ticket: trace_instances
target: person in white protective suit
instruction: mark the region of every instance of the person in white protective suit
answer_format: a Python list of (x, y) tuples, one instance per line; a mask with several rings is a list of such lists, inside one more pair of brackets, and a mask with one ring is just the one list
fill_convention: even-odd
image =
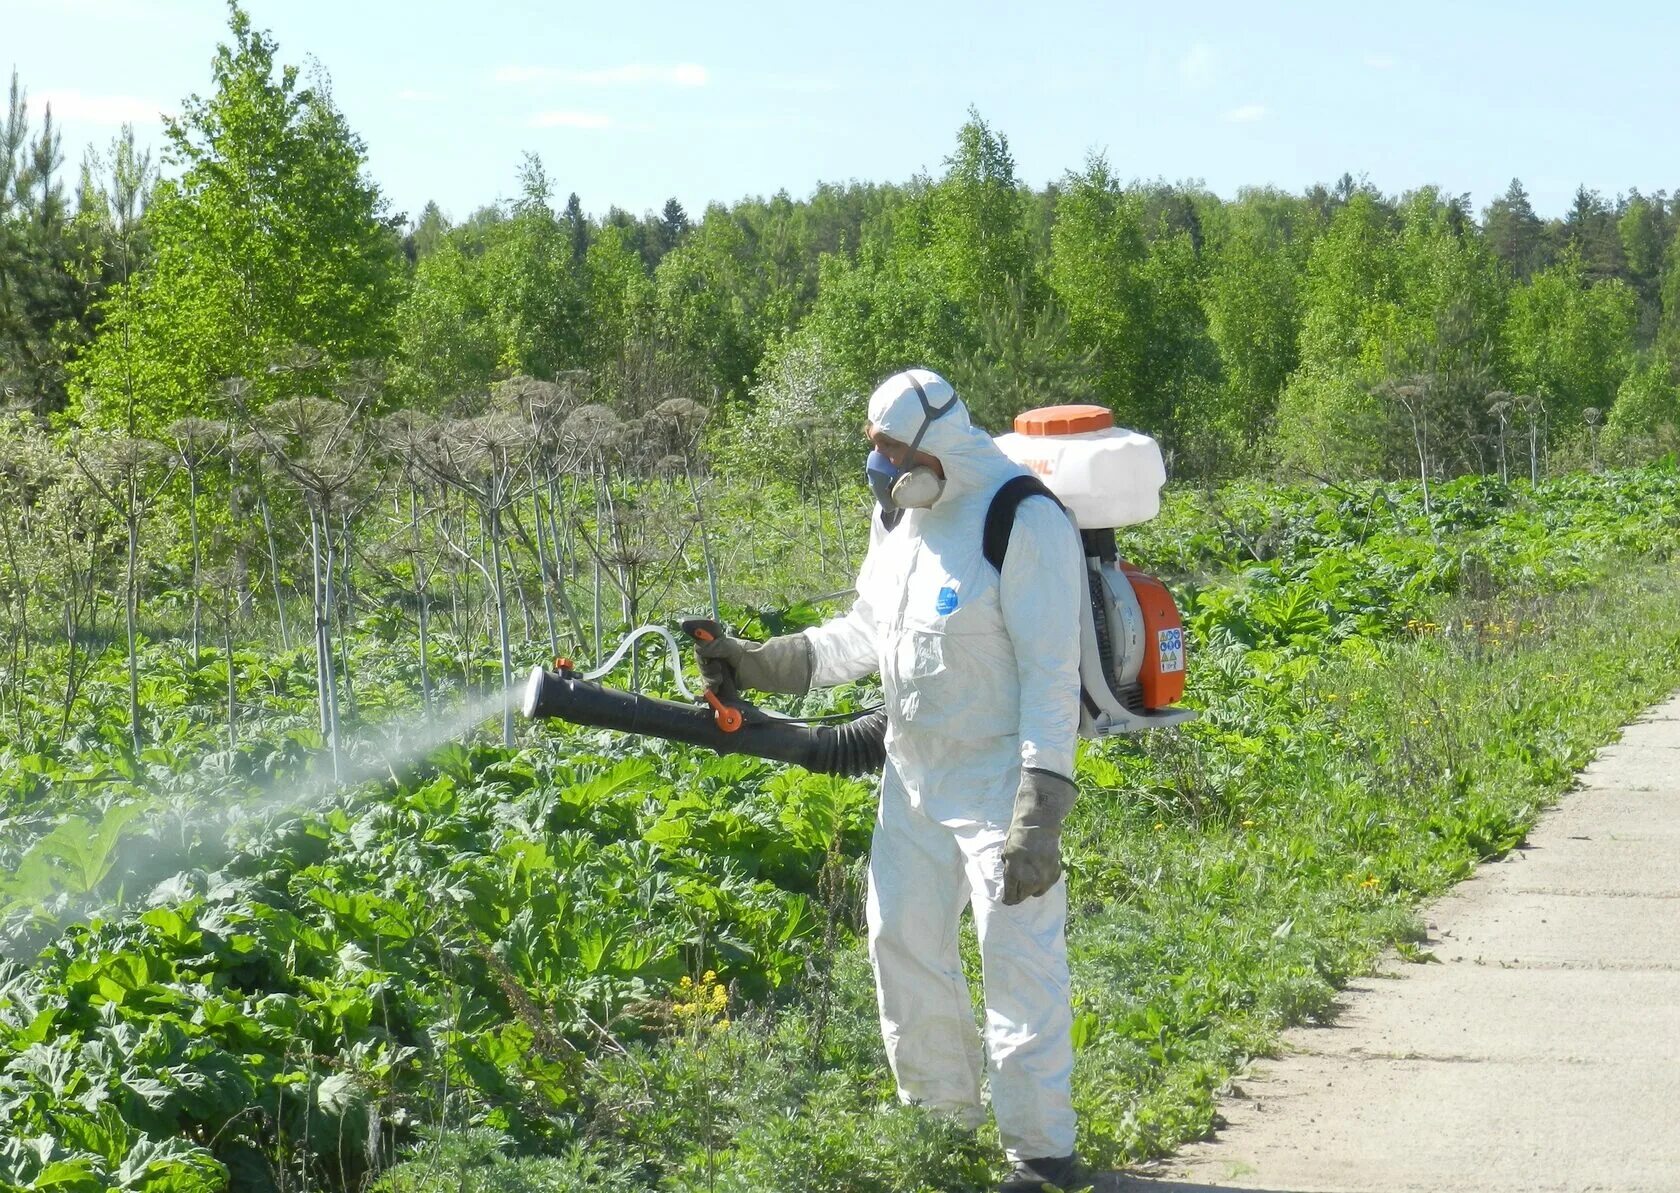
[(1061, 823), (1074, 799), (1073, 768), (1079, 717), (1079, 625), (1085, 573), (1080, 540), (1067, 515), (1048, 497), (1030, 497), (1018, 507), (1001, 573), (982, 554), (983, 524), (990, 501), (1003, 482), (1024, 473), (976, 426), (945, 379), (920, 368), (890, 377), (869, 399), (870, 481), (882, 503), (850, 613), (810, 630), (760, 643), (724, 638), (697, 648), (707, 658), (730, 663), (743, 686), (797, 692), (880, 673), (888, 715), (887, 756), (869, 867), (868, 925), (883, 1035), (901, 1098), (950, 1114), (971, 1128), (983, 1120), (983, 1056), (957, 946), (963, 905), (972, 906), (983, 961), (986, 1057), (993, 1110), (1013, 1173), (1001, 1187), (1012, 1193), (1075, 1181), (1070, 990), (1064, 936), (1067, 900), (1059, 858)]

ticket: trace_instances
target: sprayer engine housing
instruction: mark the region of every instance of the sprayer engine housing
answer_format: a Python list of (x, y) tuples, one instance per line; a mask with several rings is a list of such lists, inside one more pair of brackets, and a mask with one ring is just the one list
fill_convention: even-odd
[(1080, 533), (1085, 549), (1088, 589), (1081, 616), (1081, 735), (1095, 737), (1178, 724), (1195, 716), (1193, 711), (1172, 706), (1184, 693), (1187, 652), (1181, 616), (1165, 584), (1118, 557), (1114, 528), (1141, 523), (1157, 515), (1165, 470), (1158, 443), (1150, 437), (1114, 426), (1111, 412), (1099, 406), (1060, 406), (1028, 411), (1016, 418), (1014, 431), (995, 440), (1006, 455), (1035, 473), (1063, 504)]
[(1173, 707), (1185, 689), (1187, 655), (1182, 621), (1171, 594), (1162, 582), (1117, 557), (1113, 530), (1081, 532), (1087, 555), (1088, 600), (1083, 604), (1081, 620), (1081, 735), (1098, 737), (1182, 723), (1195, 715), (1192, 710)]

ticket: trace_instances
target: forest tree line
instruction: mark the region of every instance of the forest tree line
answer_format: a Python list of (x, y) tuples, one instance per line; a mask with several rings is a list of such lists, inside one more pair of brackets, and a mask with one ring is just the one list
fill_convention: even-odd
[(1038, 191), (1020, 182), (1005, 135), (972, 114), (937, 178), (819, 186), (811, 195), (714, 203), (696, 220), (675, 200), (641, 218), (617, 208), (592, 218), (532, 154), (521, 164), (518, 197), (452, 222), (432, 203), (409, 223), (390, 212), (324, 79), (305, 80), (236, 9), (231, 41), (217, 52), (210, 98), (191, 97), (168, 127), (165, 178), (127, 130), (106, 153), (88, 152), (73, 186), (50, 113), (34, 121), (16, 74), (0, 139), (0, 380), (13, 405), (125, 431), (159, 428), (184, 415), (225, 416), (228, 381), (251, 380), (258, 406), (280, 392), (264, 379), (276, 361), (312, 353), (322, 370), (287, 370), (285, 386), (324, 389), (332, 367), (377, 368), (381, 409), (471, 407), (500, 378), (585, 376), (590, 395), (623, 412), (674, 392), (707, 406), (718, 429), (801, 423), (850, 430), (874, 380), (911, 362), (950, 374), (984, 421), (998, 429), (1020, 408), (1055, 401), (1094, 400), (1167, 443), (1180, 476), (1309, 464), (1333, 475), (1417, 473), (1491, 472), (1546, 448), (1596, 446), (1600, 426), (1627, 450), (1669, 446), (1680, 357), (1680, 199), (1631, 191), (1610, 201), (1583, 186), (1562, 218), (1542, 219), (1517, 181), (1482, 211), (1433, 186), (1389, 197), (1351, 177), (1298, 194), (1257, 187), (1227, 201), (1195, 185), (1126, 182), (1100, 157)]

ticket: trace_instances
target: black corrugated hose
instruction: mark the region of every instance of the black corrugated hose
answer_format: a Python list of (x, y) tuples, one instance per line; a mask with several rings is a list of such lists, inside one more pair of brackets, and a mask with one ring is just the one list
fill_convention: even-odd
[(730, 733), (719, 727), (710, 706), (677, 702), (602, 687), (567, 670), (532, 669), (522, 709), (527, 717), (556, 719), (706, 747), (723, 754), (743, 754), (795, 764), (817, 773), (859, 776), (880, 771), (885, 761), (886, 712), (878, 710), (839, 725), (807, 724), (775, 718), (749, 709), (742, 727)]

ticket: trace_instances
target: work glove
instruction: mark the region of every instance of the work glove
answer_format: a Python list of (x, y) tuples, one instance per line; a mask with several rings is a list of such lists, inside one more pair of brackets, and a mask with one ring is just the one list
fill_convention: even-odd
[(1027, 767), (1023, 771), (1014, 804), (1012, 821), (1003, 848), (1003, 903), (1011, 906), (1044, 894), (1052, 888), (1062, 872), (1060, 853), (1061, 827), (1075, 800), (1077, 789), (1072, 780), (1050, 771)]
[(739, 686), (765, 691), (802, 695), (810, 689), (814, 666), (813, 650), (809, 639), (803, 634), (792, 634), (756, 642), (725, 636), (697, 641), (695, 648), (702, 675), (709, 687), (718, 687), (718, 667), (722, 665), (732, 670)]

